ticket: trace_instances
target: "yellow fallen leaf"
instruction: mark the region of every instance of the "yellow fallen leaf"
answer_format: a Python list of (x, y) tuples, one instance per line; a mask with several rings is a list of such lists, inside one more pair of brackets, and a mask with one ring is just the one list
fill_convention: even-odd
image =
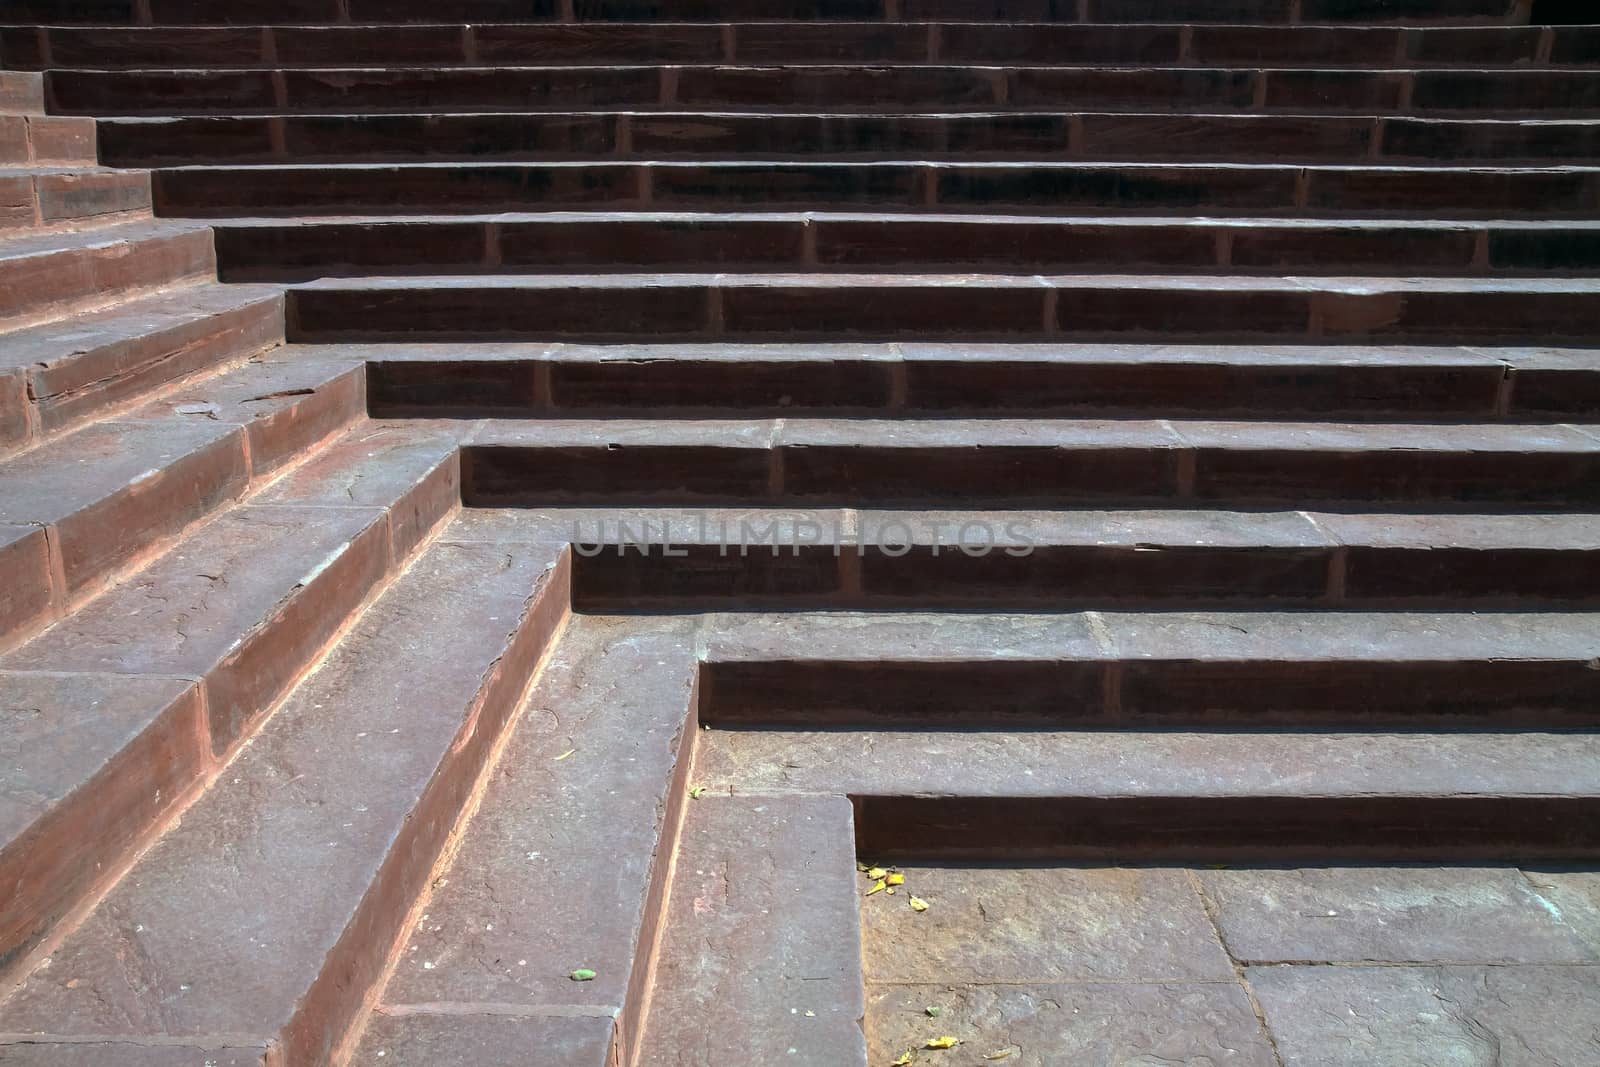
[(889, 873), (881, 867), (872, 867), (866, 871), (867, 877), (871, 879), (885, 879)]
[(887, 895), (896, 895), (896, 888), (890, 887), (886, 889)]
[(914, 1062), (914, 1055), (913, 1050), (908, 1050), (892, 1063), (891, 1067), (907, 1067)]
[(878, 879), (865, 895), (869, 897), (879, 892), (883, 891), (887, 888), (885, 883), (882, 879)]
[(911, 896), (908, 901), (912, 909), (919, 913), (927, 911), (929, 907), (928, 903), (919, 897)]
[(960, 1043), (957, 1038), (950, 1036), (941, 1036), (941, 1037), (930, 1039), (925, 1043), (925, 1047), (929, 1049), (940, 1050), (947, 1050), (955, 1047)]
[(690, 799), (698, 800), (706, 793), (706, 788), (702, 786), (697, 786), (690, 789), (688, 793)]
[(857, 862), (856, 867), (857, 871), (863, 873), (867, 872), (870, 868), (869, 864), (862, 862)]
[(900, 873), (892, 873), (887, 876), (886, 880), (888, 885), (893, 886), (903, 885), (905, 881), (905, 876)]
[(571, 749), (556, 757), (555, 756), (555, 761), (559, 762), (567, 759), (575, 754), (576, 749)]
[(1011, 1050), (1005, 1049), (983, 1056), (986, 1061), (995, 1061), (1009, 1058), (1011, 1054)]

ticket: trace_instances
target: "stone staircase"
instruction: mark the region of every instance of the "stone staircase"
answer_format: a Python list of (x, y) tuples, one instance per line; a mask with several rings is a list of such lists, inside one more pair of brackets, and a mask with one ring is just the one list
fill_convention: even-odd
[[(1553, 1065), (1598, 1062), (1600, 925), (1600, 23), (1566, 0), (579, 0), (11, 0), (0, 25), (0, 861), (0, 1064), (710, 1067), (723, 1064)], [(879, 862), (907, 878), (869, 896)]]

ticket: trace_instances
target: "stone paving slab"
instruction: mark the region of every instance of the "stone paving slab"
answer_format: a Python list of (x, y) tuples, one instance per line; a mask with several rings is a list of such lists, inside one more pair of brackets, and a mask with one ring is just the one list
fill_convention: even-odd
[(696, 1067), (724, 1063), (794, 1064), (809, 1067), (866, 1067), (857, 886), (849, 800), (838, 796), (777, 799), (707, 797), (691, 802), (686, 811), (640, 1067)]
[(1600, 1034), (1600, 967), (1367, 967), (1250, 967), (1245, 973), (1264, 1012), (1282, 1062), (1300, 1067), (1439, 1067), (1440, 1063), (1477, 1067), (1564, 1067), (1594, 1063)]
[(375, 1016), (362, 1042), (350, 1060), (351, 1067), (491, 1067), (516, 1064), (568, 1067), (615, 1067), (613, 1021), (608, 1017), (498, 1015), (487, 1012), (462, 1015), (413, 1014)]
[(1225, 944), (1236, 959), (1251, 965), (1284, 961), (1343, 963), (1457, 963), (1482, 964), (1600, 963), (1600, 954), (1573, 925), (1580, 911), (1593, 929), (1600, 921), (1595, 901), (1564, 908), (1515, 868), (1442, 868), (1329, 868), (1294, 870), (1205, 870), (1197, 874)]
[[(552, 652), (454, 858), (407, 943), (384, 997), (385, 1011), (431, 1015), (488, 1011), (524, 1015), (586, 1010), (617, 1019), (624, 1058), (635, 1049), (675, 829), (693, 736), (696, 667), (688, 621), (650, 623), (579, 616)], [(582, 967), (597, 973), (590, 982), (574, 982), (569, 975)]]
[[(1187, 873), (1180, 869), (1138, 868), (1119, 869), (910, 866), (899, 867), (906, 883), (894, 897), (881, 892), (861, 900), (864, 969), (868, 983), (928, 985), (988, 983), (1012, 985), (1105, 981), (1160, 984), (1193, 981), (1232, 981), (1235, 975)], [(913, 894), (930, 906), (920, 914), (907, 903)], [(873, 883), (859, 877), (858, 890), (864, 893)]]
[[(1113, 1067), (1178, 1064), (1212, 1067), (1280, 1067), (1243, 991), (1235, 983), (1080, 983), (1065, 985), (1031, 982), (1018, 984), (971, 985), (959, 983), (929, 985), (871, 984), (868, 989), (869, 1057), (873, 1065), (887, 1065), (908, 1050), (915, 1050), (913, 1063), (933, 1066), (999, 1063), (1002, 1067)], [(950, 1052), (922, 1051), (928, 1039), (953, 1035), (962, 1043)], [(928, 1007), (939, 1008), (938, 1018), (928, 1018)]]

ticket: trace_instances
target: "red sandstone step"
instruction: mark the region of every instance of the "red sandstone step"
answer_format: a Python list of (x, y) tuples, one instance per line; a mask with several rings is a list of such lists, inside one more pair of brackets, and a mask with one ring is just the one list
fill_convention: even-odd
[(1600, 336), (1600, 283), (1587, 279), (1340, 278), (1119, 275), (1068, 276), (812, 274), (650, 275), (611, 274), (339, 279), (312, 282), (289, 289), (289, 339), (294, 342), (495, 340), (504, 338), (586, 341), (772, 341), (1007, 340), (1330, 343), (1585, 343)]
[[(640, 1034), (676, 832), (687, 789), (688, 761), (695, 734), (694, 626), (689, 620), (639, 622), (578, 617), (552, 652), (482, 801), (405, 947), (353, 1062), (475, 1066), (487, 1062), (608, 1063), (611, 1047), (624, 1064), (643, 1051)], [(563, 1059), (543, 1044), (558, 1026), (585, 1042)], [(581, 967), (597, 972), (592, 982), (575, 984), (568, 976)], [(493, 551), (519, 551), (514, 530)]]
[(31, 228), (68, 226), (127, 221), (149, 215), (151, 208), (150, 178), (148, 172), (75, 168), (71, 169), (38, 167), (20, 168), (0, 167), (0, 238)]
[[(872, 862), (919, 859), (1022, 862), (1043, 859), (1127, 865), (1147, 863), (1490, 862), (1590, 860), (1600, 848), (1592, 817), (1600, 802), (1600, 745), (1588, 734), (1036, 731), (951, 733), (935, 741), (922, 732), (757, 730), (703, 732), (697, 751), (695, 779), (711, 796), (725, 791), (762, 796), (780, 812), (794, 794), (845, 793), (856, 801), (856, 847)], [(964, 782), (963, 796), (948, 795), (951, 780)]]
[(1593, 615), (1329, 613), (1095, 614), (945, 617), (934, 631), (927, 616), (847, 615), (715, 616), (706, 631), (699, 719), (714, 728), (1037, 729), (1230, 728), (1397, 729), (1441, 728), (1562, 729), (1592, 725), (1599, 630)]
[(1088, 112), (897, 115), (576, 112), (555, 114), (343, 115), (217, 116), (107, 119), (98, 123), (102, 159), (118, 166), (231, 165), (251, 164), (558, 160), (588, 157), (641, 160), (822, 159), (870, 161), (914, 158), (960, 162), (1015, 160), (1184, 161), (1375, 164), (1424, 161), (1442, 164), (1592, 162), (1600, 155), (1600, 123), (1587, 120), (1422, 119), (1378, 116), (1146, 115)]
[(181, 222), (151, 221), (124, 224), (77, 233), (32, 235), (0, 243), (0, 329), (16, 329), (95, 309), (157, 290), (171, 288), (215, 276), (215, 255), (210, 228)]
[(1084, 110), (1345, 113), (1457, 117), (1474, 115), (1595, 117), (1600, 114), (1600, 71), (1565, 69), (1404, 70), (1087, 67), (632, 66), (596, 67), (410, 67), (303, 69), (98, 71), (53, 69), (46, 74), (46, 95), (52, 110), (69, 115), (245, 114), (249, 113), (454, 112), (483, 109), (517, 113), (584, 108), (733, 110), (740, 113), (822, 106), (829, 110), (883, 112), (891, 100), (895, 111)]
[(283, 299), (279, 291), (265, 287), (208, 285), (180, 289), (3, 336), (0, 375), (17, 374), (29, 420), (40, 435), (66, 430), (177, 380), (281, 344), (283, 336)]
[(139, 561), (246, 491), (252, 478), (262, 478), (359, 415), (362, 398), (360, 369), (348, 362), (243, 368), (191, 386), (182, 394), (135, 411), (120, 420), (96, 423), (0, 463), (0, 524), (48, 530), (50, 553), (43, 572), (36, 557), (16, 577), (30, 588), (48, 586), (53, 592), (45, 612), (0, 618), (0, 644), (11, 645), (49, 618), (69, 611), (127, 565)]
[(1433, 217), (1515, 219), (1593, 218), (1600, 198), (1600, 167), (1434, 167), (1010, 162), (969, 164), (929, 162), (736, 162), (621, 162), (202, 167), (157, 170), (153, 178), (158, 212), (195, 218), (333, 215), (426, 215), (565, 210), (635, 211), (783, 210), (1063, 214), (1128, 213), (1320, 217), (1353, 215), (1364, 219)]
[[(0, 857), (7, 884), (20, 887), (0, 934), (0, 965), (17, 965), (96, 886), (112, 874), (160, 821), (178, 810), (271, 705), (312, 665), (343, 623), (392, 568), (385, 512), (376, 508), (244, 507), (200, 530), (143, 573), (0, 662), (7, 691), (29, 694), (42, 710), (39, 722), (11, 738), (17, 770), (27, 776), (6, 790), (6, 836)], [(121, 677), (133, 684), (126, 694), (117, 694), (110, 679)]]
[(47, 116), (32, 114), (0, 115), (0, 166), (23, 164), (67, 165), (74, 164), (94, 164), (96, 160), (95, 122), (92, 118)]
[(575, 544), (575, 603), (584, 612), (615, 613), (749, 610), (982, 611), (1069, 611), (1117, 606), (1154, 610), (1273, 606), (1368, 611), (1388, 607), (1437, 610), (1530, 609), (1540, 605), (1576, 607), (1593, 599), (1596, 545), (1581, 517), (1534, 515), (1445, 516), (1197, 511), (855, 511), (851, 509), (596, 505), (512, 510), (470, 507), (455, 523), (461, 537), (484, 541), (536, 535)]
[(464, 349), (458, 345), (289, 346), (284, 352), (357, 359), (366, 362), (369, 413), (381, 418), (605, 416), (701, 417), (866, 414), (912, 416), (1231, 415), (1241, 417), (1322, 415), (1347, 420), (1446, 417), (1464, 421), (1504, 417), (1520, 421), (1600, 414), (1600, 356), (1591, 350), (1412, 347), (953, 344), (803, 345), (770, 344), (585, 346), (505, 343)]
[(838, 22), (810, 25), (779, 23), (722, 23), (452, 24), (393, 26), (86, 27), (82, 26), (0, 27), (0, 62), (16, 70), (107, 69), (259, 68), (281, 63), (292, 68), (360, 66), (401, 59), (412, 65), (465, 66), (546, 60), (563, 65), (643, 62), (938, 63), (1057, 65), (1108, 63), (1387, 67), (1591, 65), (1599, 43), (1593, 26), (1443, 27), (1262, 25), (924, 23)]
[[(286, 1063), (327, 1063), (406, 930), (407, 910), (428, 887), (432, 868), (539, 662), (567, 614), (562, 550), (526, 545), (513, 550), (434, 543), (380, 598), (184, 815), (137, 863), (0, 1010), (0, 1024), (11, 1039), (76, 1042), (88, 1039), (158, 1044), (224, 1035), (229, 1044), (273, 1049)], [(125, 965), (129, 945), (137, 945), (138, 970)]]
[(740, 1061), (830, 1067), (866, 1067), (859, 887), (851, 800), (840, 795), (774, 798), (708, 795), (688, 805), (639, 1065), (643, 1067), (679, 1067)]
[(297, 281), (332, 276), (558, 272), (592, 270), (878, 270), (912, 273), (987, 270), (1064, 272), (1115, 271), (1401, 275), (1582, 274), (1600, 268), (1600, 223), (1401, 221), (1090, 217), (864, 214), (628, 213), (599, 212), (519, 215), (229, 221), (216, 228), (218, 271), (224, 281)]
[[(0, 115), (42, 115), (44, 111), (43, 75), (27, 73), (16, 70), (0, 71)], [(0, 29), (0, 61), (11, 67), (20, 66), (11, 62), (7, 54), (15, 37), (13, 31)]]
[[(1435, 0), (1179, 0), (1152, 6), (1148, 0), (1091, 0), (1085, 9), (1075, 0), (900, 0), (782, 0), (574, 0), (570, 10), (559, 0), (464, 0), (451, 6), (453, 16), (475, 23), (563, 21), (601, 21), (856, 20), (919, 21), (945, 19), (1012, 22), (1156, 22), (1179, 21), (1227, 23), (1366, 22), (1435, 25), (1524, 23), (1544, 10), (1563, 12), (1559, 0), (1457, 0), (1446, 7)], [(438, 20), (438, 5), (412, 0), (242, 0), (220, 7), (205, 0), (150, 0), (146, 10), (137, 0), (15, 0), (6, 16), (19, 22), (184, 25), (192, 24), (335, 23), (429, 23)]]

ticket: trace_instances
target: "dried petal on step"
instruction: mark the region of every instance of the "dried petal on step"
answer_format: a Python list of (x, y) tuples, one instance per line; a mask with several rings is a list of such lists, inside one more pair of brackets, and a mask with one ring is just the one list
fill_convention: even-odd
[(885, 879), (888, 875), (888, 871), (880, 867), (872, 867), (865, 872), (868, 879), (880, 880)]
[(931, 1018), (938, 1018), (942, 1013), (942, 1007), (938, 1006), (927, 1006), (924, 1010), (926, 1015)]
[(921, 913), (928, 910), (929, 905), (926, 901), (919, 897), (911, 896), (908, 901), (911, 908), (916, 912)]
[(887, 876), (886, 880), (888, 885), (893, 886), (903, 885), (905, 881), (905, 876), (900, 873), (892, 873)]
[(984, 1055), (984, 1059), (988, 1061), (994, 1061), (1003, 1060), (1009, 1058), (1012, 1054), (1010, 1049), (1003, 1049), (996, 1052)]
[(564, 761), (574, 755), (576, 751), (575, 749), (570, 749), (554, 758), (556, 762)]
[(914, 1062), (914, 1050), (908, 1050), (892, 1063), (890, 1067), (907, 1067)]
[(943, 1036), (930, 1039), (925, 1043), (925, 1048), (936, 1050), (947, 1050), (955, 1047), (961, 1043), (957, 1038), (950, 1036)]
[(878, 879), (865, 895), (869, 897), (879, 892), (883, 891), (887, 888), (885, 883), (882, 879)]
[(586, 982), (594, 980), (598, 975), (593, 969), (581, 968), (571, 972), (570, 979), (575, 982)]

